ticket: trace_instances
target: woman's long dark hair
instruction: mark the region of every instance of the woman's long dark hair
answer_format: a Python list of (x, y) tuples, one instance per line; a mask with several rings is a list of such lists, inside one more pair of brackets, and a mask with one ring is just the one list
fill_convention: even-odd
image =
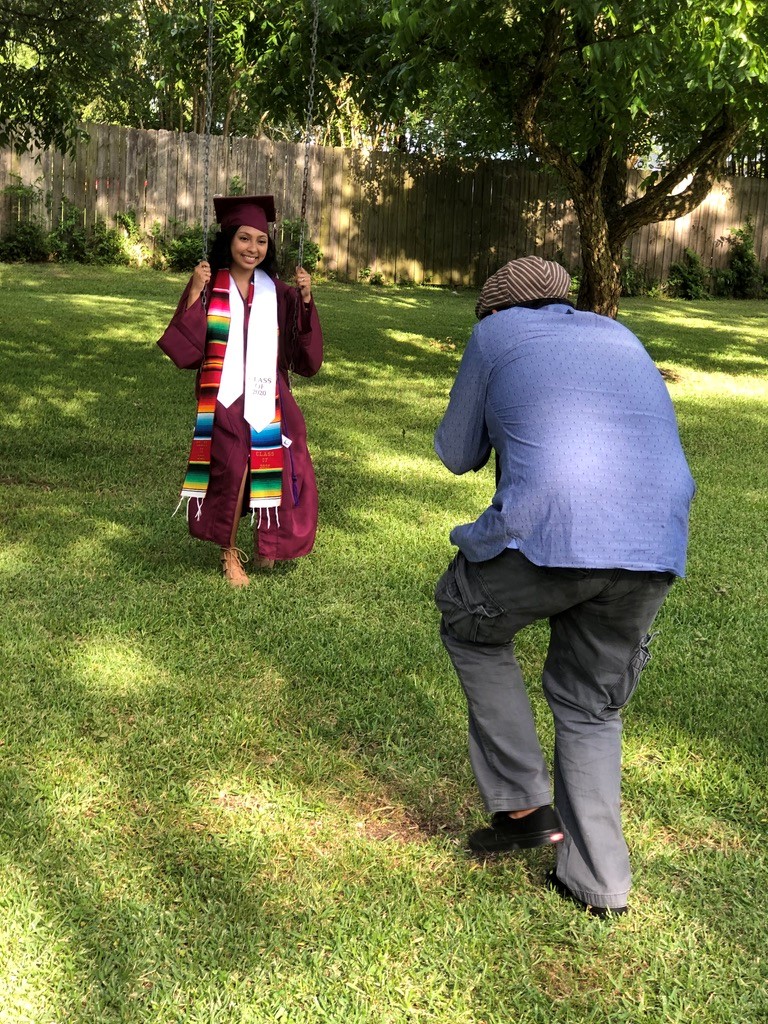
[[(212, 244), (209, 259), (211, 267), (212, 280), (214, 280), (218, 270), (230, 267), (231, 259), (231, 243), (239, 227), (232, 228), (219, 229)], [(263, 270), (272, 278), (277, 277), (277, 258), (274, 240), (268, 235), (267, 253), (264, 259), (259, 265), (259, 269)]]

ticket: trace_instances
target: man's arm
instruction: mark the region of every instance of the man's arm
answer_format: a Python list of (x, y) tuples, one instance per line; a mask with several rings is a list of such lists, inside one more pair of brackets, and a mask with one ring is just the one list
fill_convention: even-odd
[(434, 445), (439, 458), (450, 471), (458, 475), (482, 468), (490, 457), (491, 447), (485, 419), (485, 406), (489, 369), (476, 338), (476, 326), (465, 351), (450, 396), (448, 407), (435, 435)]

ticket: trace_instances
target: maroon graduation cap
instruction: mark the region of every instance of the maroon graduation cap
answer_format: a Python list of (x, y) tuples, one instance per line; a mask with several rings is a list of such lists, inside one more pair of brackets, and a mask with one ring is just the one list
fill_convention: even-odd
[(268, 223), (275, 221), (276, 213), (273, 195), (267, 196), (220, 196), (214, 197), (214, 209), (217, 220), (223, 229), (245, 226), (268, 232)]

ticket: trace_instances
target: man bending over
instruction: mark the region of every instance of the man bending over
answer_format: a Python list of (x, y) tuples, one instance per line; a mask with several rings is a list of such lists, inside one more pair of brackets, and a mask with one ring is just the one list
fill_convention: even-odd
[[(674, 411), (662, 377), (639, 340), (626, 327), (607, 317), (574, 309), (567, 299), (571, 279), (560, 265), (533, 256), (508, 262), (484, 284), (476, 309), (479, 320), (467, 345), (434, 446), (441, 460), (456, 475), (481, 468), (495, 451), (498, 483), (491, 504), (475, 522), (455, 527), (450, 538), (460, 550), (437, 586), (436, 602), (442, 614), (441, 636), (467, 696), (469, 716), (469, 749), (474, 775), (492, 822), (469, 838), (471, 849), (483, 854), (557, 843), (556, 869), (547, 877), (550, 887), (599, 916), (626, 912), (631, 876), (620, 811), (621, 716), (649, 656), (650, 627), (675, 578), (684, 574), (689, 510), (695, 487), (680, 444)], [(517, 632), (538, 619), (549, 619), (550, 639), (542, 684), (555, 724), (554, 795), (513, 645)]]

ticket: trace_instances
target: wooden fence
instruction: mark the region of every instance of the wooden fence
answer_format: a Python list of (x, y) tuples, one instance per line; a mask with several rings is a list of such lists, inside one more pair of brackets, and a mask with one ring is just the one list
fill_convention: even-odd
[[(368, 273), (381, 273), (385, 280), (477, 287), (506, 260), (531, 253), (552, 257), (559, 252), (571, 269), (579, 265), (578, 227), (572, 205), (556, 179), (544, 169), (506, 161), (481, 162), (473, 169), (397, 154), (310, 147), (308, 220), (311, 238), (323, 251), (322, 271), (353, 281)], [(19, 155), (0, 151), (0, 190), (13, 183), (36, 184), (50, 199), (36, 211), (49, 228), (56, 226), (67, 201), (81, 210), (85, 227), (99, 220), (113, 225), (115, 214), (132, 210), (144, 232), (171, 236), (183, 226), (202, 220), (204, 189), (204, 136), (163, 131), (148, 131), (104, 125), (88, 125), (88, 140), (80, 143), (71, 157), (50, 150)], [(756, 250), (761, 261), (768, 260), (768, 181), (756, 178), (729, 178), (716, 188), (694, 213), (678, 220), (647, 226), (629, 241), (632, 257), (654, 279), (665, 280), (670, 263), (679, 259), (686, 245), (698, 252), (708, 266), (724, 266), (727, 250), (723, 237), (750, 218), (756, 228)], [(212, 137), (210, 150), (209, 195), (226, 194), (237, 177), (247, 194), (274, 192), (279, 222), (299, 217), (303, 171), (304, 146), (260, 139)], [(19, 216), (19, 204), (5, 194), (0, 199), (0, 236), (4, 235)], [(636, 190), (642, 178), (638, 171), (631, 184)]]

